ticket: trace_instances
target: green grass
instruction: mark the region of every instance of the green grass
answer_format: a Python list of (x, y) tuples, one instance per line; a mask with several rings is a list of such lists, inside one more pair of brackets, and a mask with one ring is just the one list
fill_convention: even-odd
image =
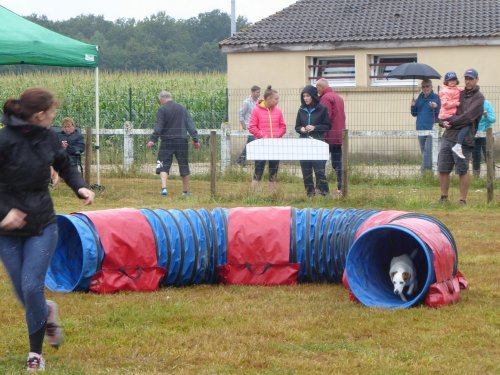
[[(249, 189), (249, 182), (234, 178), (219, 185), (220, 191), (215, 200), (209, 196), (207, 180), (201, 179), (191, 181), (195, 196), (185, 199), (179, 198), (180, 178), (170, 180), (171, 196), (159, 197), (159, 181), (154, 178), (121, 179), (104, 176), (105, 190), (99, 194), (94, 206), (85, 209), (66, 187), (60, 186), (53, 193), (57, 212), (64, 213), (82, 210), (124, 207), (181, 208), (287, 205), (298, 207), (348, 207), (409, 210), (431, 215), (444, 222), (454, 235), (459, 251), (459, 269), (469, 280), (470, 290), (462, 291), (459, 304), (433, 310), (422, 306), (400, 311), (373, 309), (349, 302), (345, 289), (338, 284), (306, 284), (282, 287), (253, 287), (206, 285), (164, 289), (153, 293), (120, 293), (112, 295), (98, 295), (87, 293), (56, 294), (48, 292), (47, 296), (59, 302), (66, 337), (59, 351), (46, 347), (47, 374), (332, 374), (499, 374), (500, 321), (498, 316), (500, 296), (498, 271), (500, 263), (498, 226), (500, 211), (498, 200), (490, 206), (473, 199), (466, 209), (453, 204), (443, 207), (424, 199), (411, 198), (397, 192), (411, 192), (412, 184), (360, 184), (351, 186), (349, 200), (334, 200), (330, 198), (306, 199), (300, 182), (281, 183), (277, 193), (269, 194), (264, 183), (262, 191), (254, 192)], [(27, 350), (27, 339), (22, 310), (12, 293), (10, 284), (2, 267), (0, 271), (0, 333), (0, 374), (23, 374)], [(437, 188), (431, 183), (420, 188), (434, 198)]]

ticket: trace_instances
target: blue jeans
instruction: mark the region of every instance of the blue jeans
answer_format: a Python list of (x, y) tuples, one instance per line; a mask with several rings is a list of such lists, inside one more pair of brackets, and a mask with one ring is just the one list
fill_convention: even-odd
[(25, 309), (29, 335), (38, 331), (45, 324), (48, 315), (48, 311), (44, 293), (45, 279), (48, 268), (58, 240), (58, 228), (56, 222), (47, 226), (43, 231), (41, 235), (28, 237), (14, 236), (0, 236), (0, 257), (11, 280), (16, 294)]
[(341, 190), (342, 186), (342, 145), (338, 145), (330, 144), (329, 147), (329, 152), (330, 150), (332, 168), (335, 170), (337, 179), (337, 190)]
[(418, 136), (419, 143), (422, 156), (421, 169), (421, 171), (432, 170), (432, 138), (431, 134), (426, 136)]

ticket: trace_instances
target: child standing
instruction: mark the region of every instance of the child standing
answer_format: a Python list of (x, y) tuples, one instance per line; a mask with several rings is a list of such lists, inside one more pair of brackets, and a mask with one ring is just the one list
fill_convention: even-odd
[[(444, 86), (439, 92), (439, 97), (441, 101), (441, 108), (439, 114), (439, 121), (447, 120), (447, 119), (456, 114), (457, 108), (460, 104), (460, 94), (463, 90), (463, 88), (458, 87), (459, 82), (456, 73), (452, 71), (446, 73), (444, 79)], [(462, 143), (469, 130), (469, 126), (464, 126), (460, 131), (457, 137), (457, 143), (452, 147), (452, 151), (460, 158), (465, 159), (462, 150)]]

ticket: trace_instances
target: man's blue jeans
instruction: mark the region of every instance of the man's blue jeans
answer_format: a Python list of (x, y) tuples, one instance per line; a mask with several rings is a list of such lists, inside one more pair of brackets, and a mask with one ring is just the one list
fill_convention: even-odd
[(47, 319), (48, 311), (44, 293), (45, 279), (48, 268), (58, 240), (58, 228), (56, 222), (47, 226), (43, 231), (41, 235), (26, 237), (16, 236), (0, 236), (0, 257), (11, 280), (16, 294), (25, 309), (28, 329), (30, 335), (38, 331), (45, 323)]
[(421, 169), (421, 171), (431, 171), (432, 169), (432, 138), (431, 134), (426, 136), (418, 136), (419, 143), (422, 156)]

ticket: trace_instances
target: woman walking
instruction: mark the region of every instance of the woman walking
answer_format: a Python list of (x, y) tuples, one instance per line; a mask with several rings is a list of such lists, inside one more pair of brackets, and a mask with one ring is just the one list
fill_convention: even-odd
[(57, 243), (57, 223), (52, 200), (48, 190), (52, 166), (87, 206), (94, 201), (94, 193), (88, 189), (80, 173), (71, 164), (69, 156), (61, 145), (56, 133), (49, 129), (56, 114), (57, 103), (52, 93), (40, 88), (27, 89), (18, 99), (8, 99), (3, 106), (4, 117), (2, 121), (5, 127), (0, 130), (0, 257), (11, 280), (15, 293), (24, 307), (29, 337), (29, 352), (27, 366), (29, 372), (44, 371), (45, 365), (42, 350), (44, 336), (50, 346), (58, 347), (62, 340), (62, 330), (58, 322), (56, 303), (45, 299), (44, 292), (45, 276)]

